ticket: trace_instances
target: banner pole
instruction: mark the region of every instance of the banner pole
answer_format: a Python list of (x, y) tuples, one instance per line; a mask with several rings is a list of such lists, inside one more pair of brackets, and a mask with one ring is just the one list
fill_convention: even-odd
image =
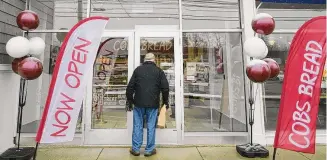
[(23, 113), (22, 115), (23, 109), (23, 108), (21, 105), (19, 108), (18, 123), (18, 139), (17, 146), (17, 150), (20, 150), (21, 149), (20, 146), (21, 133), (22, 123), (22, 117)]
[[(254, 82), (250, 81), (250, 87), (249, 96), (250, 112), (249, 116), (250, 132), (250, 144), (252, 147), (253, 143), (253, 128), (254, 120), (253, 116), (254, 116), (253, 110), (254, 100), (253, 95), (254, 97), (253, 93), (254, 95), (253, 90), (253, 83)], [(250, 60), (253, 60), (252, 56), (251, 58), (250, 56)]]
[[(250, 112), (248, 116), (249, 116), (250, 134), (250, 143), (238, 145), (236, 147), (237, 152), (242, 156), (244, 157), (251, 158), (259, 157), (261, 158), (265, 158), (269, 156), (269, 151), (263, 146), (262, 145), (253, 143), (253, 133), (254, 115), (255, 106), (256, 94), (256, 90), (258, 89), (254, 89), (254, 82), (250, 81), (249, 84), (249, 96), (248, 100), (249, 104), (249, 110)], [(253, 57), (250, 57), (250, 60), (253, 60)]]
[(36, 157), (38, 148), (39, 142), (37, 142), (35, 148), (34, 155), (33, 156), (33, 160), (36, 160)]
[(273, 155), (273, 160), (275, 160), (276, 157), (274, 156), (276, 156), (277, 148), (274, 148)]
[(20, 146), (21, 133), (23, 113), (23, 107), (24, 107), (26, 103), (27, 89), (27, 82), (24, 78), (20, 78), (20, 82), (19, 99), (19, 106), (18, 125), (17, 127), (18, 131), (18, 135), (17, 150), (20, 150), (21, 149)]

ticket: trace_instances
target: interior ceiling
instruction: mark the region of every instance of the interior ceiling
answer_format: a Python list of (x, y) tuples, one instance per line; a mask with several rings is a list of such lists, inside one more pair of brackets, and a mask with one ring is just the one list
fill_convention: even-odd
[[(91, 15), (104, 15), (108, 16), (112, 18), (162, 18), (179, 19), (179, 5), (178, 0), (91, 0)], [(182, 0), (183, 10), (183, 19), (189, 19), (200, 20), (204, 19), (209, 20), (239, 20), (238, 5), (238, 0)], [(82, 10), (83, 13), (86, 13), (87, 0), (55, 0), (56, 7), (55, 12), (56, 16), (75, 16), (71, 14), (76, 14), (78, 10)], [(41, 1), (51, 1), (49, 0), (38, 0)], [(80, 7), (81, 3), (83, 7)]]

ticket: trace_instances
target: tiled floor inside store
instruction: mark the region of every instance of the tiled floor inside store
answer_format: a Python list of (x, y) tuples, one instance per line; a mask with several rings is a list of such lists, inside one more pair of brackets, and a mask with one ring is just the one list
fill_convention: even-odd
[[(187, 112), (194, 113), (196, 113), (196, 115), (189, 117), (185, 119), (185, 130), (207, 131), (215, 131), (213, 127), (209, 127), (213, 124), (219, 124), (217, 120), (213, 120), (211, 121), (210, 117), (206, 119), (207, 113), (202, 111), (198, 108), (190, 108), (185, 111)], [(101, 120), (94, 120), (93, 128), (97, 129), (110, 128), (126, 128), (126, 114), (124, 111), (120, 110), (114, 110), (110, 109), (112, 110), (104, 111), (102, 121)], [(169, 115), (172, 115), (172, 111), (170, 108), (166, 114), (166, 124), (167, 128), (174, 128), (176, 127), (176, 123), (175, 118), (173, 118)], [(220, 131), (223, 131), (222, 127)], [(218, 128), (219, 130), (218, 125), (217, 125), (217, 130)]]
[[(219, 126), (219, 118), (220, 114), (218, 113), (211, 119), (210, 114), (211, 116), (210, 109), (206, 109), (195, 107), (185, 108), (185, 113), (188, 117), (185, 117), (185, 131), (203, 131), (207, 132), (222, 131), (227, 131), (223, 126), (229, 125), (229, 121), (222, 119), (220, 127)], [(126, 111), (123, 109), (106, 109), (103, 113), (98, 119), (95, 115), (93, 120), (92, 129), (107, 129), (112, 128), (119, 129), (126, 128), (127, 124)], [(32, 133), (36, 131), (38, 126), (39, 121), (32, 121), (34, 122), (24, 125), (22, 128), (23, 133)], [(169, 115), (172, 115), (172, 109), (169, 109), (166, 114), (166, 122), (167, 128), (175, 128), (176, 124), (175, 118), (173, 118)], [(77, 125), (77, 131), (81, 130), (81, 125)]]

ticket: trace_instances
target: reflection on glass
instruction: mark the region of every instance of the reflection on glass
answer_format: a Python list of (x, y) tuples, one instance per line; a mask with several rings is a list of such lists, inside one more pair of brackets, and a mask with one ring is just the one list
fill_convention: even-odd
[[(279, 64), (281, 70), (279, 75), (274, 79), (269, 79), (264, 85), (265, 91), (264, 89), (265, 104), (264, 102), (265, 108), (265, 126), (266, 130), (275, 131), (278, 114), (278, 111), (280, 103), (280, 97), (282, 88), (282, 84), (284, 77), (284, 70), (287, 63), (287, 57), (290, 46), (294, 35), (292, 34), (273, 34), (268, 36), (264, 36), (260, 37), (266, 42), (269, 50), (267, 57), (276, 60)], [(321, 95), (320, 99), (319, 110), (317, 120), (317, 129), (325, 129), (326, 127), (326, 81), (327, 65), (325, 67), (321, 89)]]
[(152, 53), (155, 55), (156, 59), (156, 65), (162, 69), (165, 73), (170, 87), (170, 94), (169, 96), (170, 108), (166, 113), (166, 127), (169, 128), (176, 128), (175, 113), (175, 78), (174, 57), (174, 38), (141, 38), (140, 41), (140, 50), (141, 55), (140, 60), (142, 64), (144, 62), (144, 58), (147, 53)]
[[(307, 21), (312, 18), (314, 17), (321, 16), (325, 16), (326, 9), (326, 5), (316, 4), (294, 3), (269, 3), (263, 2), (265, 3), (261, 3), (260, 7), (258, 9), (258, 13), (267, 13), (274, 17), (275, 17), (276, 27), (276, 29), (297, 29)], [(257, 2), (257, 7), (259, 6), (260, 2)]]
[(103, 0), (101, 1), (91, 0), (90, 11), (91, 16), (103, 16), (110, 17), (110, 25), (106, 25), (106, 29), (121, 30), (135, 29), (135, 25), (179, 25), (179, 17), (178, 0), (155, 1), (139, 0), (132, 0), (110, 1), (105, 1)]
[(182, 0), (182, 17), (183, 29), (203, 29), (224, 28), (240, 28), (239, 0), (217, 1), (211, 1), (191, 0)]
[(98, 55), (95, 62), (94, 66), (94, 70), (92, 91), (93, 95), (92, 112), (92, 129), (120, 129), (127, 128), (127, 115), (125, 109), (126, 99), (125, 92), (127, 84), (128, 72), (128, 38), (105, 38), (101, 43), (99, 48)]
[(205, 33), (183, 33), (184, 81), (184, 113), (185, 131), (190, 132), (239, 131), (246, 131), (246, 120), (244, 94), (243, 69), (242, 56), (240, 42), (240, 34), (229, 34)]

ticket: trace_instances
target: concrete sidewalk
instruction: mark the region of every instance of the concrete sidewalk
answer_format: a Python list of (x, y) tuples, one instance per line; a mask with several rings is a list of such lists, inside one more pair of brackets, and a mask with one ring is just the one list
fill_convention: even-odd
[[(142, 155), (138, 157), (135, 157), (129, 154), (129, 148), (101, 148), (93, 147), (69, 148), (49, 147), (44, 148), (39, 148), (37, 160), (144, 160), (142, 159), (151, 160), (241, 160), (248, 159), (242, 157), (236, 152), (235, 147), (185, 147), (157, 148), (158, 153), (154, 156), (146, 158)], [(277, 152), (276, 160), (326, 160), (326, 146), (317, 146), (316, 154), (312, 155), (293, 152), (279, 149)], [(273, 149), (271, 147), (267, 147), (270, 151), (270, 156), (264, 159), (256, 158), (253, 160), (271, 160), (272, 158)]]

